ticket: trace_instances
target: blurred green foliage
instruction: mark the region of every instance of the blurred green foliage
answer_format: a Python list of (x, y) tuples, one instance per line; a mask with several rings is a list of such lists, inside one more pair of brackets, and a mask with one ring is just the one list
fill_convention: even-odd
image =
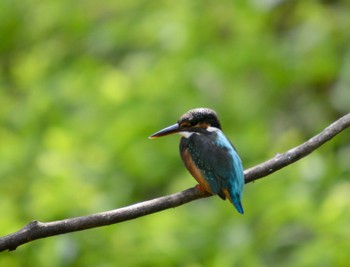
[[(225, 132), (236, 146), (246, 167), (250, 167), (303, 142), (350, 110), (350, 1), (333, 0), (313, 1), (198, 1), (132, 1), (2, 0), (0, 6), (0, 208), (0, 235), (11, 233), (32, 220), (50, 221), (107, 210), (183, 190), (196, 184), (183, 166), (178, 154), (179, 137), (175, 136), (150, 141), (146, 138), (153, 132), (173, 123), (190, 108), (209, 107), (218, 111)], [(229, 203), (214, 197), (193, 202), (181, 207), (117, 225), (40, 240), (25, 245), (10, 253), (3, 252), (0, 256), (0, 266), (187, 266), (348, 266), (350, 245), (350, 161), (350, 133), (346, 131), (305, 159), (261, 180), (246, 186), (243, 201), (246, 213), (241, 217)]]

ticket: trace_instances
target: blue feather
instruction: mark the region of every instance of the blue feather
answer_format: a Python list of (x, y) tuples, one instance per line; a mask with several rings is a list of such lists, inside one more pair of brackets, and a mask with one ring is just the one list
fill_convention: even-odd
[[(244, 185), (244, 178), (242, 162), (234, 147), (220, 129), (212, 127), (210, 130), (204, 130), (203, 132), (193, 134), (188, 138), (182, 137), (180, 144), (180, 151), (183, 156), (185, 150), (187, 150), (191, 156), (192, 160), (200, 171), (210, 187), (211, 193), (219, 195), (224, 200), (227, 196), (231, 200), (237, 211), (243, 214), (244, 213), (241, 201), (242, 193)], [(184, 161), (186, 159), (182, 156)], [(198, 180), (198, 177), (194, 177)]]

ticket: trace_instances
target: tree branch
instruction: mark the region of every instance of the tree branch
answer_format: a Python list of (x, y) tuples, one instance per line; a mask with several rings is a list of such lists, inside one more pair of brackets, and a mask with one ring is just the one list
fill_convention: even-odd
[[(167, 209), (176, 207), (200, 198), (209, 197), (210, 195), (200, 190), (195, 185), (195, 187), (170, 195), (143, 202), (117, 209), (85, 216), (50, 222), (45, 223), (37, 221), (33, 221), (28, 224), (18, 231), (0, 238), (0, 251), (8, 250), (10, 251), (14, 250), (19, 246), (38, 239), (88, 229), (117, 223), (133, 219), (157, 212)], [(350, 126), (350, 113), (349, 113), (333, 123), (321, 132), (304, 143), (282, 154), (278, 154), (273, 158), (245, 171), (245, 182), (248, 183), (261, 178), (270, 174), (306, 156), (338, 134), (345, 129)]]
[(278, 154), (273, 158), (260, 164), (246, 170), (245, 173), (245, 183), (248, 183), (254, 181), (270, 174), (282, 168), (287, 166), (308, 155), (322, 145), (331, 139), (345, 129), (350, 126), (350, 112), (348, 114), (342, 117), (330, 125), (326, 128), (320, 133), (302, 144), (282, 154)]

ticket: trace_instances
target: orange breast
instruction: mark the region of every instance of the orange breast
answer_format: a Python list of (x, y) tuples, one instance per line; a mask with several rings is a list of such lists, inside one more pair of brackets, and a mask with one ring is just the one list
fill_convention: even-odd
[(202, 173), (198, 168), (193, 161), (191, 156), (187, 149), (185, 149), (181, 154), (182, 159), (186, 167), (189, 171), (191, 174), (204, 189), (208, 192), (212, 194), (213, 194), (207, 181), (204, 177)]

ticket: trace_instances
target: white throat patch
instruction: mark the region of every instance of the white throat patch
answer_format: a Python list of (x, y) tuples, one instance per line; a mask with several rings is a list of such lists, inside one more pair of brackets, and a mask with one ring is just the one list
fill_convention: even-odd
[[(181, 131), (183, 132), (179, 132), (177, 133), (186, 138), (188, 138), (193, 134), (196, 132)], [(196, 134), (198, 134), (197, 132)]]

